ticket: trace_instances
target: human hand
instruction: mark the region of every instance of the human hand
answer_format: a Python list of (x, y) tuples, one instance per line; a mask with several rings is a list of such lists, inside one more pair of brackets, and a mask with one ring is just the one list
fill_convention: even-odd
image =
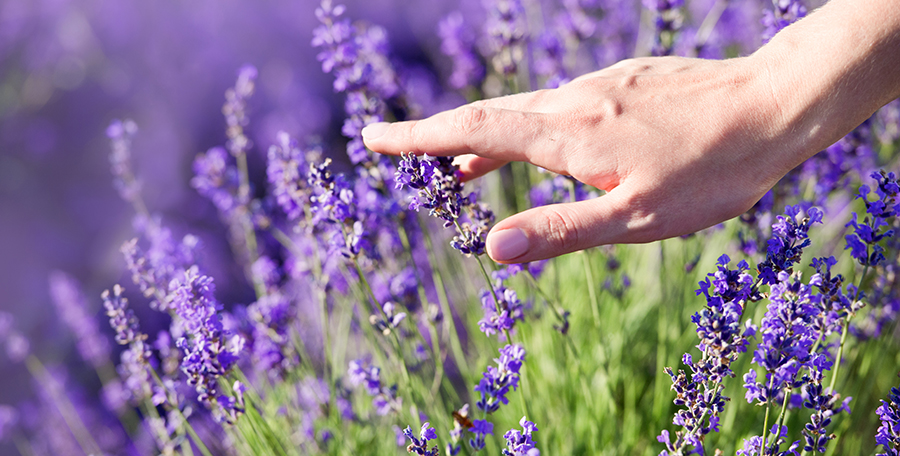
[(487, 252), (496, 261), (505, 263), (524, 262), (547, 258), (603, 244), (648, 242), (697, 231), (738, 215), (750, 208), (780, 177), (799, 162), (785, 150), (799, 146), (786, 138), (786, 129), (763, 73), (766, 67), (747, 58), (718, 61), (667, 57), (629, 60), (579, 78), (558, 89), (538, 91), (476, 102), (423, 120), (371, 125), (362, 132), (367, 146), (374, 151), (395, 155), (401, 152), (427, 153), (435, 156), (460, 155), (459, 162), (466, 179), (476, 178), (513, 160), (526, 161), (609, 192), (593, 200), (533, 208), (500, 221), (487, 236)]

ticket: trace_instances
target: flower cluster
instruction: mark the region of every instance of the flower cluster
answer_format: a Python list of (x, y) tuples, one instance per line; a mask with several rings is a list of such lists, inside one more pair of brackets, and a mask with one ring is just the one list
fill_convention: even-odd
[(511, 389), (515, 390), (518, 386), (520, 377), (519, 373), (525, 358), (525, 350), (519, 345), (507, 345), (500, 349), (500, 358), (495, 359), (497, 367), (489, 366), (475, 389), (481, 395), (481, 399), (476, 402), (476, 407), (486, 413), (492, 413), (498, 410), (501, 404), (508, 404), (507, 395)]
[(900, 213), (900, 203), (897, 198), (900, 193), (900, 184), (895, 173), (875, 172), (870, 176), (877, 180), (877, 188), (873, 191), (877, 197), (874, 201), (869, 201), (869, 195), (872, 191), (868, 186), (864, 185), (860, 187), (857, 198), (862, 199), (866, 207), (866, 214), (861, 223), (854, 211), (852, 220), (846, 225), (853, 228), (853, 233), (846, 235), (847, 249), (851, 249), (851, 254), (862, 266), (878, 266), (884, 259), (884, 247), (879, 244), (883, 239), (893, 237), (894, 231), (890, 222)]
[(702, 353), (701, 359), (695, 362), (690, 354), (683, 355), (683, 363), (693, 371), (690, 377), (682, 370), (665, 369), (673, 383), (672, 388), (676, 393), (675, 404), (685, 408), (676, 412), (673, 424), (682, 427), (684, 431), (676, 431), (674, 443), (665, 429), (657, 439), (667, 447), (661, 454), (667, 456), (681, 454), (688, 446), (702, 452), (703, 438), (711, 431), (718, 431), (719, 417), (728, 398), (722, 394), (721, 385), (725, 378), (736, 376), (730, 367), (740, 353), (746, 352), (750, 337), (755, 336), (756, 328), (749, 323), (741, 325), (744, 304), (759, 299), (753, 278), (748, 272), (749, 266), (745, 261), (738, 262), (737, 269), (729, 269), (730, 258), (724, 255), (719, 258), (716, 272), (709, 274), (707, 279), (699, 283), (698, 295), (702, 294), (706, 300), (706, 308), (692, 317), (700, 342), (698, 347)]
[(766, 259), (758, 265), (759, 276), (762, 283), (770, 285), (776, 283), (778, 274), (783, 271), (791, 272), (791, 268), (801, 257), (803, 249), (809, 246), (811, 242), (808, 236), (809, 228), (815, 223), (822, 223), (823, 212), (815, 207), (808, 208), (805, 216), (798, 220), (801, 210), (801, 206), (786, 206), (784, 215), (779, 215), (772, 227), (772, 235), (767, 244)]
[(675, 42), (675, 35), (682, 26), (683, 16), (681, 9), (684, 5), (684, 0), (643, 0), (643, 3), (646, 8), (655, 14), (654, 19), (655, 31), (652, 51), (652, 55), (657, 56), (667, 56), (673, 54)]
[(514, 327), (516, 320), (524, 321), (524, 306), (520, 301), (515, 290), (506, 287), (505, 282), (510, 275), (507, 269), (493, 272), (494, 279), (493, 290), (481, 290), (481, 302), (485, 315), (478, 323), (480, 330), (489, 336), (493, 334), (505, 334)]
[(419, 436), (417, 438), (409, 426), (403, 430), (403, 435), (410, 439), (411, 443), (407, 448), (407, 451), (421, 456), (439, 456), (439, 450), (437, 446), (433, 446), (429, 451), (428, 446), (428, 441), (437, 439), (437, 435), (435, 430), (427, 421), (422, 425)]
[[(429, 215), (443, 220), (445, 227), (455, 226), (457, 234), (450, 243), (452, 247), (467, 255), (480, 255), (484, 253), (485, 243), (484, 239), (494, 218), (493, 213), (484, 205), (477, 202), (477, 194), (473, 192), (463, 197), (463, 186), (460, 180), (461, 175), (458, 169), (453, 163), (452, 157), (421, 157), (411, 154), (403, 154), (397, 170), (396, 179), (398, 188), (409, 188), (417, 191), (417, 195), (411, 197), (409, 208), (417, 211), (423, 207), (429, 210)], [(464, 221), (464, 214), (468, 216), (469, 222)]]
[(895, 456), (900, 455), (900, 388), (892, 387), (887, 400), (881, 400), (881, 405), (876, 411), (881, 423), (876, 435), (876, 443), (883, 447), (884, 453), (880, 453), (876, 456)]
[(244, 344), (244, 339), (238, 335), (229, 334), (223, 327), (219, 316), (222, 306), (214, 297), (215, 287), (212, 278), (200, 274), (196, 266), (192, 266), (181, 275), (173, 280), (171, 304), (179, 318), (177, 321), (179, 334), (176, 345), (184, 351), (181, 369), (188, 378), (188, 383), (196, 388), (200, 401), (206, 402), (218, 398), (219, 378), (226, 376), (237, 361)]
[(438, 25), (438, 34), (442, 41), (441, 50), (444, 54), (451, 58), (453, 66), (452, 73), (448, 79), (451, 86), (458, 90), (467, 87), (478, 87), (485, 75), (484, 66), (475, 52), (475, 39), (473, 31), (466, 27), (465, 18), (458, 10), (444, 17)]
[(377, 415), (382, 416), (400, 410), (402, 403), (402, 398), (397, 396), (397, 386), (395, 385), (388, 387), (383, 384), (381, 378), (381, 369), (376, 366), (370, 365), (364, 361), (360, 360), (354, 360), (349, 363), (348, 375), (351, 385), (356, 386), (363, 385), (367, 393), (373, 397), (372, 404), (375, 409)]
[(536, 447), (535, 443), (532, 438), (532, 433), (538, 430), (535, 423), (528, 421), (524, 415), (519, 422), (523, 429), (522, 431), (515, 429), (510, 430), (503, 435), (507, 442), (507, 447), (501, 451), (504, 456), (539, 456), (540, 452)]

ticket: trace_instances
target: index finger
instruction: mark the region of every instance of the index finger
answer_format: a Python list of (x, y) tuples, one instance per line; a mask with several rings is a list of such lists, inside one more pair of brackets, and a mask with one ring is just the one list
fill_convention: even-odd
[(362, 132), (365, 145), (375, 152), (394, 155), (407, 152), (437, 156), (452, 156), (464, 154), (471, 154), (490, 159), (505, 161), (526, 161), (551, 169), (559, 169), (559, 152), (565, 141), (552, 126), (553, 120), (552, 114), (537, 113), (470, 104), (422, 120), (391, 123), (378, 123), (367, 126)]

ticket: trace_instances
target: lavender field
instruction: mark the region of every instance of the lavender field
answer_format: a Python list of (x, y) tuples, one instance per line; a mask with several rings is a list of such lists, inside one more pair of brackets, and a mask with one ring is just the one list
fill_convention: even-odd
[(745, 56), (821, 4), (806, 0), (529, 0), (211, 1), (7, 0), (0, 4), (0, 399), (0, 454), (7, 455), (551, 455), (715, 455), (900, 454), (900, 238), (894, 233), (900, 225), (900, 99), (885, 106), (845, 137), (789, 173), (746, 214), (701, 232), (649, 244), (603, 246), (539, 262), (502, 266), (485, 255), (485, 237), (496, 221), (531, 207), (603, 197), (604, 191), (520, 162), (466, 183), (452, 158), (409, 155), (389, 158), (366, 149), (360, 131), (375, 122), (418, 119), (480, 99), (559, 87), (576, 77), (632, 57), (673, 55), (717, 60)]

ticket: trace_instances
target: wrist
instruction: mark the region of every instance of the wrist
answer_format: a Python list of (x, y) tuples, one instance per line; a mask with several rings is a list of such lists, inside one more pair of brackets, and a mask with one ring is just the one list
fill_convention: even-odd
[(851, 0), (833, 0), (819, 10), (785, 29), (748, 59), (761, 68), (765, 68), (763, 75), (769, 86), (769, 102), (778, 119), (778, 136), (782, 138), (781, 148), (787, 155), (785, 159), (790, 169), (847, 134), (883, 105), (900, 96), (900, 27), (900, 2), (893, 0), (872, 0), (864, 2)]

